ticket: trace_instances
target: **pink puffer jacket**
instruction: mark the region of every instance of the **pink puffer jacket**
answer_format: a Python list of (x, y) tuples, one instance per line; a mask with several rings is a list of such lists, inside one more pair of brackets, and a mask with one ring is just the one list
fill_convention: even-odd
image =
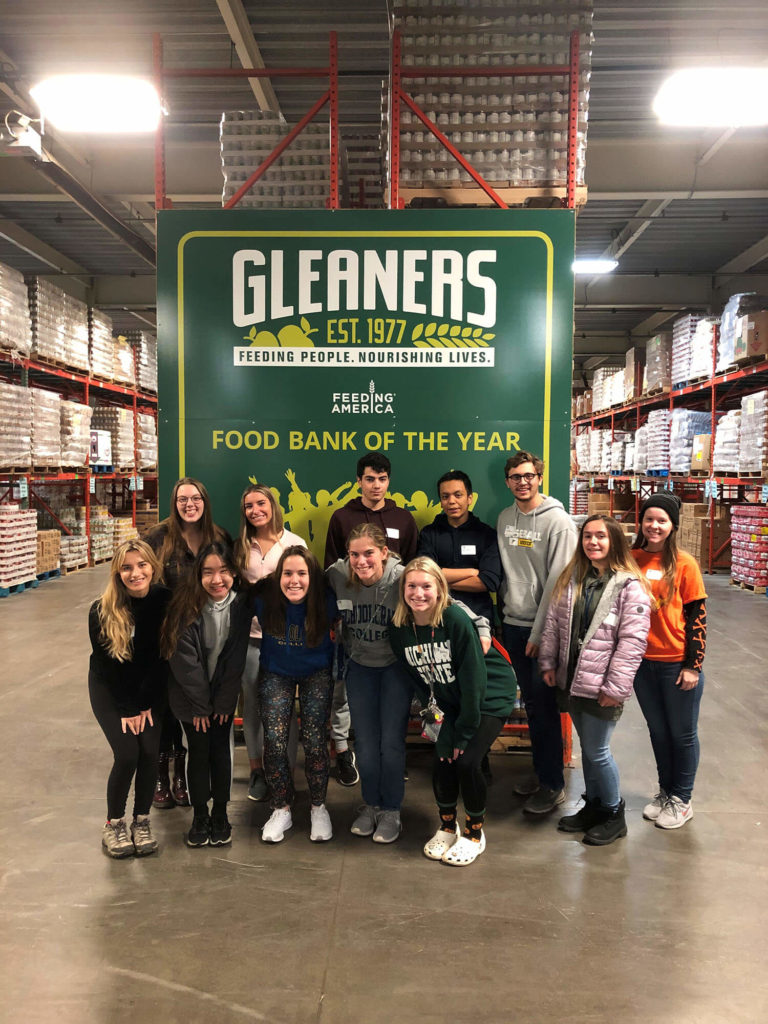
[[(597, 699), (601, 691), (614, 700), (623, 702), (632, 695), (634, 677), (645, 652), (650, 622), (650, 597), (640, 581), (635, 577), (623, 571), (613, 575), (606, 585), (586, 634), (576, 666), (571, 687), (571, 695)], [(566, 688), (569, 651), (573, 611), (573, 582), (557, 600), (551, 603), (547, 613), (539, 651), (539, 666), (541, 671), (556, 670), (556, 683), (562, 689)]]

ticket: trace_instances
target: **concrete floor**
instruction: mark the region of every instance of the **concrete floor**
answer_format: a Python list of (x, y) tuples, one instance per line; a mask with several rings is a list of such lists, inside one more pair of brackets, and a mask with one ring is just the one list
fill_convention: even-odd
[[(606, 848), (591, 848), (555, 830), (554, 821), (525, 821), (511, 784), (530, 767), (527, 756), (494, 756), (486, 852), (471, 869), (452, 869), (424, 858), (420, 848), (435, 828), (427, 752), (411, 752), (402, 840), (386, 848), (347, 832), (360, 793), (331, 782), (328, 797), (337, 837), (323, 846), (308, 841), (308, 800), (303, 777), (289, 839), (269, 847), (258, 838), (267, 810), (246, 800), (247, 760), (238, 747), (231, 811), (235, 830), (232, 848), (190, 850), (182, 842), (192, 811), (177, 809), (152, 814), (161, 852), (150, 858), (111, 862), (99, 848), (110, 754), (88, 705), (86, 615), (107, 574), (101, 566), (0, 601), (0, 648), (4, 660), (0, 689), (0, 833), (3, 927), (0, 936), (0, 1020), (65, 1024), (236, 1022), (367, 1024), (502, 1024), (610, 1024), (754, 1024), (768, 1020), (765, 941), (768, 849), (766, 802), (768, 694), (768, 599), (730, 590), (726, 578), (710, 579), (708, 676), (701, 721), (702, 756), (692, 824), (666, 833), (641, 820), (641, 806), (654, 790), (652, 757), (644, 723), (633, 700), (613, 741), (629, 812), (629, 836)], [(575, 805), (583, 783), (577, 762), (568, 774), (569, 804)]]

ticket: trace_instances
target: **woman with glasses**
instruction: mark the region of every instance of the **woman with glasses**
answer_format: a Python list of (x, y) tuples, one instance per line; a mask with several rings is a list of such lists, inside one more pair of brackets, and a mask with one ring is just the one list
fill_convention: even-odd
[[(190, 573), (198, 552), (216, 541), (231, 546), (232, 540), (228, 532), (213, 522), (208, 492), (201, 482), (191, 477), (184, 477), (176, 482), (171, 493), (169, 516), (150, 531), (145, 539), (155, 553), (162, 568), (164, 582), (173, 592)], [(169, 709), (163, 718), (158, 775), (153, 802), (154, 806), (161, 809), (189, 805), (185, 768), (185, 750), (183, 746), (181, 726)], [(169, 765), (173, 759), (173, 779), (171, 783)]]

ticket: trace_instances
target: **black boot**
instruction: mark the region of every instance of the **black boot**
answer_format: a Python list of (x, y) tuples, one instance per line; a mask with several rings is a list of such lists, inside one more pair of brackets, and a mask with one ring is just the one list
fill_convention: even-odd
[(172, 787), (171, 791), (173, 800), (177, 806), (189, 806), (190, 802), (187, 789), (185, 766), (185, 758), (186, 752), (183, 747), (172, 751), (173, 762), (174, 760)]
[(603, 821), (609, 812), (603, 808), (598, 800), (590, 800), (583, 794), (585, 802), (582, 808), (574, 814), (560, 818), (557, 827), (559, 831), (570, 833), (586, 832)]
[(158, 773), (153, 800), (153, 806), (157, 808), (164, 809), (174, 807), (175, 803), (171, 791), (169, 772), (169, 753), (161, 753), (159, 758)]
[(610, 844), (619, 838), (627, 835), (627, 828), (625, 818), (625, 802), (621, 800), (618, 808), (614, 811), (609, 811), (602, 821), (587, 831), (583, 840), (584, 844), (601, 846)]

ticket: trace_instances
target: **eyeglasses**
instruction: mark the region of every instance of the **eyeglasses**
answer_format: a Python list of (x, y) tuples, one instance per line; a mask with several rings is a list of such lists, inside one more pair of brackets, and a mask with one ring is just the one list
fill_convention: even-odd
[(193, 498), (181, 497), (177, 497), (176, 501), (178, 505), (185, 506), (189, 504), (197, 506), (203, 504), (203, 498), (198, 496)]
[(508, 475), (506, 479), (511, 481), (515, 484), (525, 483), (528, 484), (532, 483), (538, 476), (538, 474), (534, 473), (515, 474), (513, 473)]

